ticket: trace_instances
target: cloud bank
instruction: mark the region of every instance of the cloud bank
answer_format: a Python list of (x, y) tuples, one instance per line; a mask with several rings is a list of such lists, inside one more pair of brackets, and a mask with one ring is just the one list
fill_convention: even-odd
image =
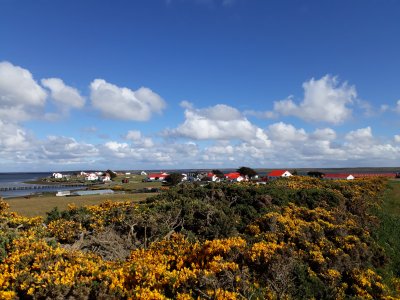
[[(112, 84), (102, 79), (94, 79), (90, 85), (90, 102), (86, 104), (85, 97), (75, 88), (68, 85), (60, 78), (52, 77), (36, 80), (30, 71), (7, 62), (0, 62), (0, 167), (5, 171), (19, 169), (57, 170), (84, 168), (88, 169), (105, 168), (135, 169), (139, 168), (232, 167), (247, 165), (254, 167), (328, 167), (351, 166), (396, 166), (400, 158), (400, 134), (393, 134), (389, 137), (375, 136), (373, 126), (357, 128), (339, 127), (338, 131), (328, 126), (339, 126), (352, 117), (354, 107), (358, 102), (356, 88), (345, 83), (340, 83), (337, 78), (327, 75), (319, 79), (312, 79), (303, 83), (304, 98), (296, 103), (293, 97), (273, 103), (273, 110), (261, 112), (250, 110), (243, 112), (231, 105), (219, 104), (199, 108), (187, 101), (180, 102), (184, 120), (172, 125), (172, 129), (161, 129), (155, 116), (159, 116), (166, 110), (166, 103), (162, 97), (148, 88), (142, 87), (136, 90)], [(81, 138), (43, 133), (39, 139), (26, 123), (36, 120), (47, 123), (52, 112), (55, 117), (68, 115), (85, 107), (94, 109), (117, 124), (125, 124), (125, 129), (117, 134), (103, 133), (102, 118), (94, 118), (96, 124), (83, 124), (79, 132), (84, 133)], [(285, 116), (290, 116), (318, 125), (314, 129), (278, 119)], [(138, 125), (150, 120), (154, 121), (152, 134), (145, 134)], [(400, 112), (400, 100), (380, 111), (393, 114)], [(253, 123), (248, 116), (260, 116), (268, 118), (269, 122)], [(107, 138), (88, 141), (95, 135)], [(50, 104), (56, 112), (49, 110)]]
[(262, 129), (254, 125), (235, 108), (224, 104), (220, 104), (206, 108), (201, 109), (197, 109), (185, 102), (186, 103), (182, 103), (185, 108), (184, 117), (185, 115), (185, 121), (176, 128), (165, 132), (167, 136), (172, 136), (183, 137), (196, 140), (239, 140), (254, 143), (260, 143), (264, 146), (269, 146), (269, 141), (268, 137)]

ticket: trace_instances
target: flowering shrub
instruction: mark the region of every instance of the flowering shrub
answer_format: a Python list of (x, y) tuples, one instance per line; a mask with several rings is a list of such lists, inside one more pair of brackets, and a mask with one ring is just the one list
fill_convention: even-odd
[(260, 186), (246, 184), (234, 185), (211, 185), (205, 188), (183, 187), (172, 189), (141, 204), (106, 202), (98, 206), (70, 207), (65, 211), (51, 211), (45, 221), (40, 218), (25, 218), (8, 211), (7, 203), (0, 201), (0, 299), (251, 299), (343, 299), (347, 298), (366, 299), (391, 299), (400, 289), (400, 279), (391, 278), (396, 291), (390, 290), (377, 270), (385, 266), (386, 257), (371, 233), (378, 224), (368, 210), (379, 203), (379, 197), (386, 183), (380, 180), (330, 181), (296, 177), (292, 179), (279, 180)]
[[(350, 287), (348, 281), (349, 276), (354, 277), (356, 270), (367, 268), (375, 268), (383, 266), (382, 250), (371, 237), (368, 230), (360, 226), (355, 216), (336, 210), (329, 211), (322, 208), (317, 208), (313, 210), (291, 204), (277, 211), (269, 213), (258, 219), (248, 227), (248, 232), (255, 237), (257, 242), (253, 244), (251, 260), (253, 264), (251, 268), (263, 273), (262, 280), (277, 275), (269, 271), (276, 257), (276, 261), (283, 256), (289, 256), (308, 266), (308, 276), (314, 276), (330, 289), (330, 293), (336, 294), (338, 299), (346, 286), (346, 293), (352, 293), (356, 296), (377, 298), (381, 296), (384, 290), (382, 280), (379, 276), (374, 276), (374, 281), (381, 289), (375, 288), (360, 294), (360, 288)], [(296, 281), (294, 266), (291, 275), (291, 280)]]
[(74, 221), (70, 221), (62, 219), (58, 220), (56, 220), (49, 223), (47, 229), (50, 235), (62, 242), (73, 242), (78, 235), (82, 232), (82, 227), (80, 223)]

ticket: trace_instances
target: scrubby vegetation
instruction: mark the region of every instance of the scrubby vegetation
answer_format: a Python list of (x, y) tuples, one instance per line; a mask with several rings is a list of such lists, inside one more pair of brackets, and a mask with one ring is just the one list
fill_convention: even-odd
[(394, 257), (400, 250), (390, 238), (395, 232), (392, 227), (400, 224), (397, 218), (390, 219), (381, 207), (381, 199), (388, 183), (380, 179), (345, 181), (326, 181), (315, 178), (294, 177), (270, 182), (266, 185), (240, 184), (210, 184), (206, 186), (181, 185), (139, 203), (122, 202), (118, 203), (105, 202), (98, 206), (70, 207), (62, 212), (56, 209), (49, 212), (46, 218), (25, 218), (8, 211), (5, 201), (0, 203), (0, 299), (240, 299), (396, 299), (400, 290), (400, 270)]

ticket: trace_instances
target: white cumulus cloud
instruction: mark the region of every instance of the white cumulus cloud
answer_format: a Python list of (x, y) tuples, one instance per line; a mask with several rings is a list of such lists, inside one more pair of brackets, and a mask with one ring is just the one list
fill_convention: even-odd
[(130, 130), (126, 135), (126, 139), (136, 141), (141, 139), (142, 137), (142, 135), (140, 131), (136, 130)]
[(268, 129), (269, 136), (271, 140), (284, 141), (303, 141), (307, 139), (307, 135), (304, 129), (296, 129), (293, 125), (289, 124), (286, 124), (282, 122), (281, 122), (270, 125)]
[(52, 99), (54, 100), (56, 104), (60, 105), (63, 109), (76, 108), (81, 108), (85, 105), (85, 100), (80, 94), (78, 90), (72, 87), (65, 85), (62, 79), (56, 78), (49, 78), (47, 79), (42, 79), (41, 82), (42, 85), (50, 90), (50, 94)]
[(347, 134), (346, 133), (345, 139), (353, 143), (368, 143), (372, 141), (373, 137), (371, 127), (368, 126), (368, 127), (355, 130), (351, 131)]
[(316, 129), (310, 136), (312, 139), (326, 141), (330, 141), (336, 139), (337, 136), (335, 131), (333, 129), (329, 128), (324, 128), (322, 129)]
[(229, 140), (236, 139), (251, 142), (249, 141), (254, 141), (262, 142), (264, 146), (269, 144), (268, 136), (262, 129), (254, 125), (236, 109), (227, 105), (221, 104), (206, 108), (198, 109), (192, 107), (186, 103), (185, 117), (185, 121), (175, 129), (167, 131), (167, 135), (171, 135), (180, 136), (197, 140)]
[(119, 87), (113, 84), (109, 83), (102, 79), (95, 79), (90, 86), (91, 94), (90, 96), (93, 107), (99, 110), (106, 117), (115, 119), (137, 121), (146, 121), (150, 119), (154, 113), (160, 114), (166, 106), (165, 101), (157, 94), (148, 88), (142, 87), (135, 91), (125, 87)]
[(44, 106), (46, 101), (47, 93), (34, 79), (31, 73), (27, 70), (18, 66), (16, 66), (8, 62), (0, 62), (0, 118), (3, 120), (8, 120), (13, 122), (17, 122), (32, 119)]
[(274, 111), (282, 115), (291, 116), (289, 115), (295, 116), (307, 121), (316, 122), (325, 122), (334, 124), (338, 124), (343, 122), (351, 116), (352, 112), (348, 105), (353, 103), (357, 96), (356, 90), (354, 86), (350, 86), (346, 83), (339, 84), (338, 78), (327, 75), (319, 79), (312, 79), (303, 83), (304, 94), (304, 98), (302, 102), (298, 104), (295, 103), (292, 98), (285, 99), (274, 103)]
[(153, 147), (154, 145), (154, 143), (152, 139), (148, 137), (143, 136), (141, 132), (137, 130), (129, 130), (124, 139), (132, 141), (133, 144), (137, 146), (141, 146), (147, 148)]
[(67, 162), (70, 163), (75, 162), (85, 161), (89, 158), (95, 157), (98, 153), (98, 149), (94, 145), (84, 142), (80, 142), (75, 139), (70, 137), (58, 136), (48, 136), (46, 140), (40, 142), (40, 147), (44, 156), (48, 159), (51, 159), (55, 161), (61, 161), (65, 163)]
[(28, 149), (30, 144), (26, 131), (18, 125), (0, 120), (0, 152), (12, 152), (24, 150)]

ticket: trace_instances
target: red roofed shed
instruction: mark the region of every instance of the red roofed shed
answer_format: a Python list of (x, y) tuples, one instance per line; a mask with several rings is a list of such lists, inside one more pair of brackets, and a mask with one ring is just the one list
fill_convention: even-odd
[(267, 174), (268, 179), (269, 178), (273, 178), (284, 177), (289, 177), (293, 175), (287, 170), (274, 170)]
[(224, 174), (225, 176), (228, 180), (237, 181), (243, 181), (244, 179), (241, 175), (240, 173), (236, 172), (231, 172), (233, 173)]

